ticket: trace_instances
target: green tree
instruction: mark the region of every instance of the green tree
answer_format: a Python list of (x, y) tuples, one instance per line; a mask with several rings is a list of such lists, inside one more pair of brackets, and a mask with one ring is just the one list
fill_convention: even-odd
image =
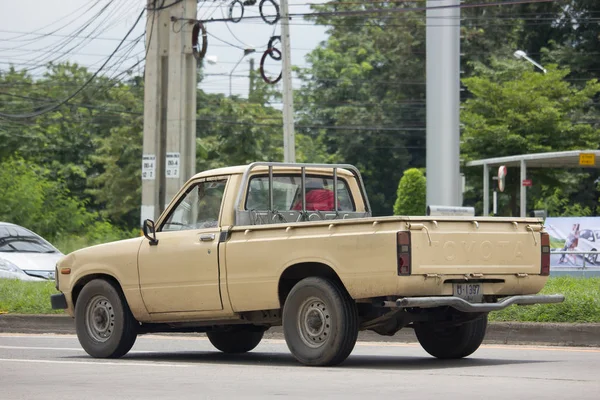
[[(396, 187), (395, 183), (400, 179), (401, 171), (410, 166), (422, 167), (425, 163), (425, 90), (424, 74), (425, 32), (424, 19), (420, 14), (408, 13), (379, 14), (368, 17), (318, 17), (315, 22), (329, 26), (329, 38), (307, 56), (310, 68), (297, 70), (304, 82), (296, 100), (300, 126), (307, 126), (300, 131), (322, 142), (330, 160), (354, 164), (362, 171), (375, 215), (389, 215), (392, 211)], [(319, 11), (345, 11), (396, 8), (402, 6), (397, 3), (369, 3), (359, 4), (355, 3), (335, 3), (314, 7)]]
[[(553, 65), (547, 65), (548, 74), (531, 71), (527, 65), (511, 60), (492, 60), (490, 68), (480, 64), (475, 65), (476, 76), (462, 80), (473, 96), (464, 103), (461, 120), (464, 125), (461, 150), (464, 157), (468, 160), (532, 153), (581, 149), (596, 149), (600, 140), (600, 131), (591, 124), (594, 115), (593, 98), (600, 90), (600, 84), (595, 80), (588, 81), (583, 88), (576, 87), (565, 80), (570, 70), (560, 69)], [(536, 183), (529, 196), (532, 205), (536, 199), (552, 196), (555, 187), (560, 187), (566, 196), (577, 195), (580, 180), (586, 176), (582, 173), (555, 169), (528, 170), (528, 174)], [(517, 215), (517, 202), (520, 184), (518, 170), (508, 170), (506, 191), (510, 198), (508, 203), (501, 203), (502, 214)], [(481, 175), (470, 169), (466, 171), (473, 186), (467, 197), (469, 202), (477, 202), (481, 192)], [(593, 191), (589, 200), (596, 201)]]
[(426, 210), (426, 179), (421, 170), (416, 168), (412, 168), (405, 171), (399, 182), (397, 192), (397, 197), (394, 206), (394, 215), (424, 215)]

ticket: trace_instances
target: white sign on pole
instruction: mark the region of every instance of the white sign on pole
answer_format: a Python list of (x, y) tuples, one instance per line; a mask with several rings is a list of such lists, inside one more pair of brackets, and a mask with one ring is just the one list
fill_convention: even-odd
[(154, 180), (155, 178), (156, 163), (156, 159), (155, 155), (151, 154), (147, 155), (143, 155), (142, 166), (142, 180)]
[(166, 178), (179, 178), (180, 162), (180, 152), (170, 152), (172, 153), (167, 152), (166, 155), (166, 173), (165, 171)]
[(507, 170), (506, 166), (503, 165), (499, 167), (497, 176), (498, 178), (498, 188), (500, 192), (503, 192), (505, 188), (505, 181), (507, 174)]

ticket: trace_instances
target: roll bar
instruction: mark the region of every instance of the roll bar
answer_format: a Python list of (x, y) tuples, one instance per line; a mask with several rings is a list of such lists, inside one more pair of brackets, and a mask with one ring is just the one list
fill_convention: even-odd
[(242, 199), (248, 187), (250, 174), (256, 167), (268, 167), (269, 185), (269, 211), (273, 211), (273, 171), (274, 167), (278, 167), (299, 168), (301, 173), (302, 207), (302, 212), (306, 212), (306, 195), (305, 191), (306, 181), (306, 169), (309, 168), (331, 169), (333, 174), (333, 180), (334, 204), (337, 204), (338, 197), (337, 188), (337, 183), (338, 169), (345, 169), (351, 172), (358, 182), (360, 191), (365, 205), (365, 212), (369, 213), (371, 210), (369, 202), (361, 175), (359, 171), (355, 166), (348, 164), (330, 164), (296, 163), (264, 162), (255, 162), (248, 165), (243, 175), (242, 182), (236, 198), (235, 205), (236, 214), (240, 209)]

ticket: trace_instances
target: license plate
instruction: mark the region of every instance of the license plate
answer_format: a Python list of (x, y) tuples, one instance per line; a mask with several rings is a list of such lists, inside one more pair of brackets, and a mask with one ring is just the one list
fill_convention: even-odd
[(454, 283), (453, 286), (453, 295), (459, 297), (471, 303), (481, 303), (483, 300), (483, 289), (481, 283)]

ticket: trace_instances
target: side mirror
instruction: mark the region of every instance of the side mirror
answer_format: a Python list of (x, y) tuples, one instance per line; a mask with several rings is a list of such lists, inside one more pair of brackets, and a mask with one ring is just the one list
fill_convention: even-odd
[(149, 240), (149, 245), (154, 246), (158, 244), (158, 240), (156, 238), (155, 225), (154, 221), (150, 219), (146, 219), (143, 223), (143, 232), (145, 237)]

